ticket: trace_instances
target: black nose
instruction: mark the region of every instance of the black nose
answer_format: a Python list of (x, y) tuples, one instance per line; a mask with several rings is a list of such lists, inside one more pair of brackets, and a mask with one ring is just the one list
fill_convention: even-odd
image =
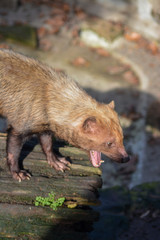
[(128, 156), (126, 157), (125, 157), (121, 159), (121, 163), (127, 163), (130, 159), (130, 157)]

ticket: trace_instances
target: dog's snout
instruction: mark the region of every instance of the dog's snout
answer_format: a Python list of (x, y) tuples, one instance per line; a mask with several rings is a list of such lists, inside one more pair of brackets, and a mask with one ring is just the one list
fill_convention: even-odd
[(130, 157), (129, 156), (121, 158), (121, 163), (127, 163), (130, 159)]

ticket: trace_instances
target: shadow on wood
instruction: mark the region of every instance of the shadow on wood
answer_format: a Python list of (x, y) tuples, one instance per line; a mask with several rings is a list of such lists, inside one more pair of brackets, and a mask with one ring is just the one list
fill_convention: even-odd
[[(19, 236), (24, 240), (26, 235), (29, 239), (54, 239), (68, 239), (85, 239), (87, 232), (92, 229), (92, 224), (98, 217), (98, 213), (90, 209), (89, 205), (95, 205), (99, 204), (98, 195), (98, 188), (102, 187), (101, 171), (100, 169), (92, 167), (88, 160), (88, 156), (81, 150), (71, 147), (64, 146), (59, 147), (59, 153), (71, 159), (71, 170), (64, 173), (57, 172), (49, 166), (38, 142), (34, 139), (24, 145), (20, 159), (25, 169), (32, 171), (32, 177), (30, 181), (23, 181), (20, 183), (12, 178), (6, 166), (6, 155), (5, 151), (6, 143), (6, 137), (4, 133), (0, 137), (0, 201), (0, 237), (5, 237), (10, 236), (12, 240)], [(35, 207), (34, 203), (36, 196), (47, 197), (50, 192), (54, 191), (56, 198), (65, 197), (66, 200), (64, 206), (56, 211), (54, 211), (47, 207)]]

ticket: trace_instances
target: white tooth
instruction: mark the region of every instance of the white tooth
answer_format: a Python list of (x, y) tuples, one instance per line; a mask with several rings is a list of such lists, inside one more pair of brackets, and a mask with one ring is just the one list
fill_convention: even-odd
[(99, 167), (99, 165), (97, 164), (94, 165), (97, 167)]
[(104, 163), (104, 160), (99, 161), (102, 163)]

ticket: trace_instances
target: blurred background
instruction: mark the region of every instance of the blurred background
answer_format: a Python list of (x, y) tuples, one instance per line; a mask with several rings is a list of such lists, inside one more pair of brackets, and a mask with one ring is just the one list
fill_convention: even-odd
[[(88, 93), (101, 102), (108, 103), (112, 100), (115, 100), (116, 110), (119, 114), (121, 123), (124, 131), (124, 142), (127, 150), (131, 156), (131, 162), (121, 165), (113, 162), (104, 156), (105, 161), (102, 165), (103, 191), (118, 186), (133, 189), (138, 185), (146, 183), (156, 183), (152, 190), (157, 192), (156, 198), (160, 199), (160, 188), (158, 183), (160, 180), (160, 5), (158, 0), (38, 0), (0, 0), (0, 48), (11, 49), (37, 59), (59, 70), (65, 72), (74, 78)], [(103, 237), (93, 232), (91, 239), (142, 239), (157, 239), (160, 229), (158, 228), (159, 222), (159, 206), (152, 211), (149, 207), (143, 212), (138, 213), (138, 218), (136, 227), (133, 219), (127, 237), (123, 234), (118, 237), (111, 234), (109, 238), (105, 238), (107, 236), (105, 231)], [(154, 226), (148, 231), (150, 225), (145, 225), (140, 221), (147, 218), (151, 221), (158, 219)], [(0, 124), (1, 132), (5, 132), (7, 126), (2, 118)], [(142, 238), (143, 233), (137, 230), (140, 223), (146, 235), (146, 238)], [(105, 201), (102, 193), (102, 202)]]

